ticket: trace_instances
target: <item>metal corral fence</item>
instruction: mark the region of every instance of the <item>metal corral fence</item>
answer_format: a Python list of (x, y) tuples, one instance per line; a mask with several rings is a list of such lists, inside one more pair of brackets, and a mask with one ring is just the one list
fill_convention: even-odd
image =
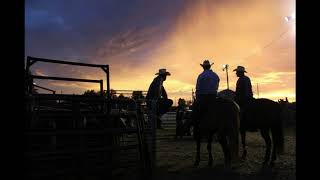
[[(150, 179), (152, 170), (152, 163), (153, 157), (152, 146), (155, 140), (152, 136), (155, 131), (150, 124), (142, 104), (132, 99), (112, 99), (110, 94), (109, 71), (109, 65), (101, 65), (80, 63), (38, 58), (32, 57), (27, 57), (26, 78), (26, 90), (25, 97), (27, 102), (26, 107), (27, 116), (25, 120), (25, 142), (24, 147), (25, 149), (26, 179), (99, 179), (103, 178), (124, 179), (128, 178), (133, 179)], [(28, 73), (32, 65), (37, 62), (41, 62), (91, 67), (101, 68), (106, 74), (107, 80), (106, 84), (107, 90), (106, 96), (101, 95), (93, 96), (58, 94), (36, 94), (32, 91), (33, 87), (33, 79), (43, 79), (69, 81), (75, 81), (96, 83), (100, 83), (100, 92), (103, 92), (103, 80), (98, 80), (67, 78), (63, 77), (37, 76)], [(125, 121), (130, 121), (135, 122), (128, 126)]]

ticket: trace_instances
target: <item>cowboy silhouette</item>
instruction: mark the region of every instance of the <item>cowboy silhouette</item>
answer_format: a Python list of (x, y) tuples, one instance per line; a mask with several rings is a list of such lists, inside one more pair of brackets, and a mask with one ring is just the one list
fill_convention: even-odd
[(199, 119), (202, 112), (206, 111), (209, 104), (216, 101), (217, 92), (219, 85), (220, 79), (218, 75), (214, 72), (211, 69), (211, 65), (215, 63), (210, 64), (209, 60), (204, 60), (203, 64), (199, 64), (203, 67), (203, 72), (199, 75), (197, 79), (196, 90), (196, 100), (193, 108), (194, 110), (194, 118), (195, 118)]
[(242, 66), (238, 66), (237, 68), (232, 71), (236, 71), (236, 75), (239, 77), (237, 81), (236, 88), (236, 100), (240, 107), (246, 107), (253, 97), (252, 87), (250, 78), (243, 73), (247, 73), (244, 67)]
[[(253, 95), (251, 81), (249, 77), (244, 74), (244, 73), (248, 73), (247, 72), (243, 66), (237, 66), (237, 68), (232, 71), (236, 71), (236, 74), (238, 78), (236, 86), (236, 95), (235, 99), (238, 104), (240, 107), (240, 115), (243, 120), (242, 121), (244, 124), (245, 122), (245, 118), (244, 120), (245, 113), (244, 113), (249, 104), (251, 103), (253, 99)], [(251, 128), (250, 131), (256, 131), (256, 130)]]
[(166, 77), (171, 75), (170, 73), (165, 70), (167, 69), (159, 69), (159, 72), (154, 75), (158, 75), (158, 76), (154, 78), (154, 79), (150, 85), (146, 96), (147, 101), (147, 105), (150, 110), (151, 108), (151, 102), (153, 101), (157, 103), (156, 113), (157, 117), (157, 128), (158, 128), (162, 129), (160, 117), (167, 112), (168, 112), (169, 108), (172, 106), (173, 102), (171, 99), (168, 99), (166, 91), (163, 85), (163, 83), (166, 79)]

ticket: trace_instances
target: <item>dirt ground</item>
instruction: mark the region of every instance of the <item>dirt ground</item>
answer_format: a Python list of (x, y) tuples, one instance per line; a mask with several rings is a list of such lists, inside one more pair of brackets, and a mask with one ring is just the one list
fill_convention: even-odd
[[(183, 180), (190, 179), (264, 179), (277, 179), (275, 180), (285, 179), (296, 180), (296, 140), (295, 131), (292, 129), (286, 129), (285, 134), (285, 153), (277, 159), (276, 164), (274, 168), (262, 171), (261, 169), (265, 150), (265, 144), (259, 132), (247, 132), (247, 148), (248, 152), (246, 161), (238, 161), (232, 165), (232, 172), (226, 173), (223, 168), (223, 153), (221, 147), (218, 143), (213, 144), (212, 150), (214, 161), (212, 167), (207, 167), (208, 155), (205, 139), (201, 145), (201, 159), (199, 167), (194, 167), (193, 165), (196, 153), (195, 142), (192, 137), (185, 136), (181, 139), (175, 140), (174, 135), (176, 130), (158, 130), (157, 135), (157, 161), (156, 165), (157, 167), (154, 173), (156, 179), (172, 179), (176, 180), (183, 179)], [(240, 154), (242, 153), (242, 149), (240, 147)]]

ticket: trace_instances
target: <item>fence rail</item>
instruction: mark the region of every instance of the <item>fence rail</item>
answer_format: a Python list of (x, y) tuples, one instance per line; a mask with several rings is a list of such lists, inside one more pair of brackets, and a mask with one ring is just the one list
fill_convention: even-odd
[[(24, 139), (25, 159), (27, 163), (27, 177), (32, 179), (41, 176), (53, 177), (62, 176), (65, 178), (89, 178), (93, 175), (98, 175), (105, 178), (108, 177), (112, 178), (116, 172), (120, 171), (125, 175), (132, 177), (137, 176), (141, 179), (150, 179), (150, 173), (152, 169), (150, 159), (151, 152), (149, 151), (150, 141), (154, 141), (150, 136), (154, 131), (145, 121), (142, 107), (133, 100), (129, 99), (120, 101), (111, 99), (110, 95), (109, 72), (109, 66), (47, 59), (31, 57), (27, 56), (27, 73), (35, 62), (39, 62), (85, 66), (101, 68), (106, 73), (107, 79), (107, 97), (101, 96), (70, 95), (62, 94), (34, 94), (32, 90), (33, 83), (32, 79), (38, 78), (39, 79), (74, 81), (100, 83), (101, 91), (103, 95), (103, 81), (64, 77), (36, 76), (31, 74), (27, 76), (28, 88), (28, 92), (25, 97), (27, 101), (26, 107), (27, 115), (25, 120)], [(129, 118), (133, 118), (135, 123), (133, 128), (123, 127), (123, 119), (128, 120)], [(122, 109), (112, 109), (120, 104), (130, 104), (130, 109), (125, 113), (120, 112)], [(129, 168), (133, 169), (132, 173), (128, 173)]]

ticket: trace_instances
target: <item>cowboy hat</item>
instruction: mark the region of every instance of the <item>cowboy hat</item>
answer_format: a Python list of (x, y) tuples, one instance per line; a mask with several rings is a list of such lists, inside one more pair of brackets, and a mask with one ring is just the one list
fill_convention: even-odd
[(244, 72), (246, 73), (248, 72), (244, 70), (246, 69), (242, 66), (237, 66), (237, 68), (232, 71), (240, 72)]
[(162, 74), (170, 76), (171, 75), (170, 72), (167, 72), (166, 69), (159, 69), (159, 72), (154, 75), (164, 75)]
[(203, 67), (206, 66), (210, 66), (214, 64), (215, 63), (210, 64), (209, 60), (205, 60), (204, 59), (203, 64), (199, 64)]

